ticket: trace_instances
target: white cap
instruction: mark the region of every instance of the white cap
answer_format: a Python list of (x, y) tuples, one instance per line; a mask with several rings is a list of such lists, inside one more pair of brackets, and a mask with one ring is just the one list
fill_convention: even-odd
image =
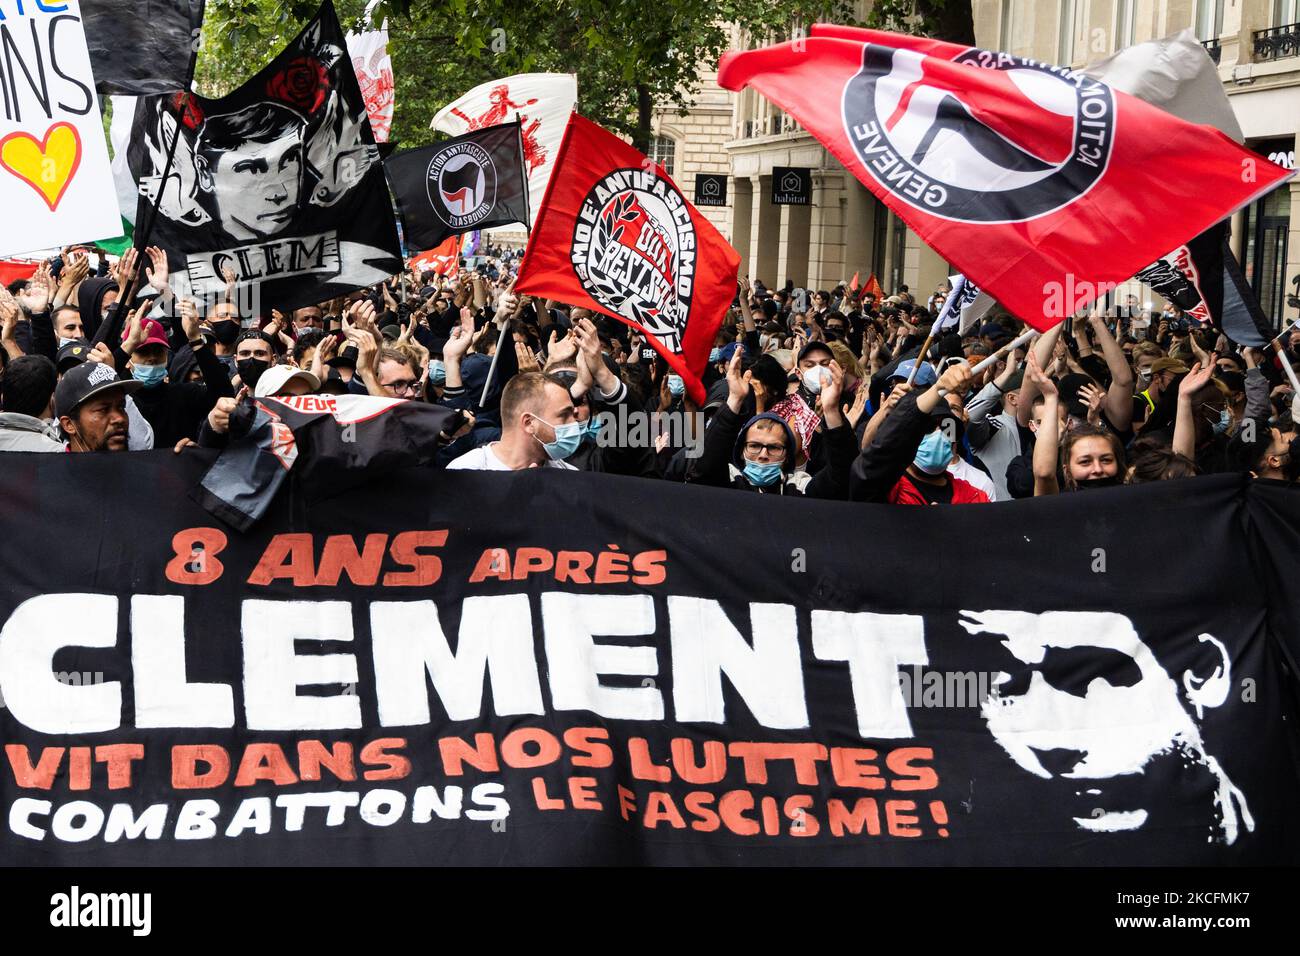
[(264, 371), (257, 381), (254, 391), (255, 397), (275, 397), (292, 379), (299, 378), (307, 383), (311, 392), (320, 389), (320, 380), (313, 373), (288, 365), (274, 365)]

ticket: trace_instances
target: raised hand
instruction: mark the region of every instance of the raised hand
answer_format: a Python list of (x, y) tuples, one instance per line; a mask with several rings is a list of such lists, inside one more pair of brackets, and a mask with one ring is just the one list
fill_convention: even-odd
[(1058, 396), (1059, 392), (1055, 383), (1042, 369), (1033, 350), (1028, 353), (1026, 368), (1026, 373), (1045, 396)]
[(122, 343), (121, 348), (124, 353), (129, 356), (144, 342), (146, 335), (143, 321), (152, 307), (152, 302), (144, 301), (129, 315), (127, 327), (128, 331)]
[(540, 364), (538, 363), (537, 356), (525, 342), (515, 342), (515, 349), (519, 370), (521, 372), (540, 371)]
[(182, 328), (188, 342), (195, 342), (200, 336), (200, 322), (197, 304), (191, 299), (180, 300), (179, 307), (179, 312)]
[(240, 396), (219, 398), (207, 417), (208, 424), (211, 430), (218, 434), (223, 434), (229, 431), (230, 416), (238, 406), (240, 398), (247, 390), (246, 385), (241, 391)]
[(1090, 424), (1101, 425), (1101, 408), (1106, 396), (1106, 392), (1094, 385), (1089, 384), (1084, 386), (1078, 391), (1079, 399), (1087, 407), (1087, 419)]
[(13, 341), (13, 336), (21, 311), (17, 302), (7, 290), (0, 286), (0, 340), (7, 342)]
[[(121, 290), (125, 290), (130, 279), (134, 274), (138, 255), (136, 248), (132, 247), (126, 250), (119, 258), (117, 265), (111, 271), (111, 276)], [(67, 264), (67, 259), (65, 255), (65, 269)]]
[(443, 348), (444, 361), (459, 363), (468, 350), (473, 339), (474, 333), (474, 321), (473, 312), (467, 308), (461, 308), (459, 324), (453, 327), (449, 337)]
[(1198, 391), (1207, 384), (1212, 377), (1216, 369), (1213, 363), (1203, 364), (1197, 361), (1180, 383), (1178, 392), (1180, 400), (1189, 399)]
[(847, 411), (847, 417), (850, 427), (856, 429), (858, 423), (865, 410), (868, 394), (868, 389), (864, 383), (861, 383), (855, 393), (854, 401)]
[(548, 339), (547, 360), (548, 365), (573, 359), (576, 355), (578, 350), (578, 341), (572, 330), (565, 332), (563, 336), (557, 338), (556, 332), (553, 328)]
[(53, 298), (55, 291), (55, 287), (48, 263), (43, 262), (30, 279), (26, 290), (17, 297), (18, 303), (30, 314), (39, 314), (45, 311)]
[(89, 353), (88, 352), (85, 360), (107, 365), (112, 368), (116, 368), (112, 352), (108, 345), (103, 342), (96, 343)]
[(145, 249), (151, 263), (145, 269), (145, 276), (150, 286), (160, 291), (166, 288), (169, 276), (169, 268), (166, 253), (161, 249), (155, 246), (150, 246)]
[(823, 384), (819, 396), (824, 415), (829, 408), (838, 411), (839, 407), (838, 403), (842, 392), (844, 377), (844, 371), (837, 361), (832, 360), (828, 367), (831, 374), (829, 383), (823, 377)]
[(736, 349), (733, 354), (727, 366), (726, 374), (728, 387), (728, 405), (733, 413), (739, 413), (742, 404), (749, 391), (749, 384), (745, 381), (741, 368), (742, 349)]

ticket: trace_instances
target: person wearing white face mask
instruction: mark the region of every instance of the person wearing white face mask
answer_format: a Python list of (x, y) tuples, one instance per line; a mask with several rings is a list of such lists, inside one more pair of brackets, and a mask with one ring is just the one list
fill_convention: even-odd
[(77, 307), (65, 305), (55, 310), (53, 317), (54, 328), (57, 339), (57, 347), (61, 349), (68, 345), (84, 339), (83, 326), (80, 311)]

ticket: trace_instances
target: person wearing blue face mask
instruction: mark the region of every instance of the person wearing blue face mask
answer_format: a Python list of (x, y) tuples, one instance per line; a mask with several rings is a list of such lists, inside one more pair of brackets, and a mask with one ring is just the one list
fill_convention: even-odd
[(126, 364), (129, 376), (142, 386), (132, 397), (140, 413), (153, 429), (155, 447), (174, 447), (183, 440), (192, 440), (197, 437), (200, 426), (219, 398), (233, 396), (234, 392), (222, 362), (214, 355), (200, 334), (197, 308), (193, 302), (183, 301), (176, 320), (177, 346), (188, 344), (201, 375), (201, 381), (172, 381), (168, 375), (173, 343), (159, 320), (144, 317), (150, 307), (148, 303), (141, 306), (128, 322), (120, 349), (130, 359)]
[(500, 440), (474, 448), (450, 462), (446, 467), (456, 470), (464, 469), (505, 471), (542, 467), (577, 470), (564, 460), (575, 452), (582, 443), (585, 426), (576, 419), (573, 401), (566, 384), (554, 376), (530, 370), (511, 377), (502, 394), (500, 408), (502, 426)]
[(736, 351), (727, 368), (728, 397), (706, 429), (701, 456), (688, 468), (688, 481), (763, 493), (838, 499), (847, 497), (849, 472), (856, 450), (856, 442), (839, 403), (844, 375), (837, 363), (832, 362), (828, 369), (828, 379), (821, 390), (826, 427), (823, 437), (827, 449), (826, 464), (813, 475), (796, 467), (799, 445), (791, 428), (779, 414), (767, 411), (744, 420), (739, 416), (753, 385), (750, 371), (741, 372), (741, 355)]
[[(573, 323), (573, 336), (577, 347), (572, 359), (566, 357), (548, 362), (545, 370), (568, 387), (574, 406), (574, 418), (582, 427), (582, 442), (565, 461), (580, 470), (653, 478), (657, 477), (654, 447), (648, 440), (630, 440), (630, 434), (618, 432), (618, 422), (628, 422), (628, 412), (618, 412), (621, 405), (631, 410), (629, 390), (602, 352), (598, 330), (590, 318), (582, 317)], [(615, 431), (602, 438), (606, 420)]]
[(932, 386), (922, 392), (913, 391), (904, 395), (892, 409), (883, 409), (876, 414), (885, 416), (851, 469), (850, 496), (853, 500), (908, 505), (986, 503), (990, 500), (986, 493), (963, 479), (948, 473), (960, 427), (952, 409), (953, 402), (959, 404), (971, 385), (971, 366), (963, 361), (949, 366)]

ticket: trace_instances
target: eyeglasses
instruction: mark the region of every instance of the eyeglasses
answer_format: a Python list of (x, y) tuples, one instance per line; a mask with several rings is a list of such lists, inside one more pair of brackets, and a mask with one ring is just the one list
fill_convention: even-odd
[(383, 384), (383, 387), (396, 394), (418, 394), (420, 384), (418, 380), (404, 380)]
[(745, 443), (744, 448), (745, 454), (751, 457), (756, 457), (765, 452), (770, 458), (779, 460), (784, 458), (786, 451), (784, 444), (766, 444), (759, 442), (750, 441)]

